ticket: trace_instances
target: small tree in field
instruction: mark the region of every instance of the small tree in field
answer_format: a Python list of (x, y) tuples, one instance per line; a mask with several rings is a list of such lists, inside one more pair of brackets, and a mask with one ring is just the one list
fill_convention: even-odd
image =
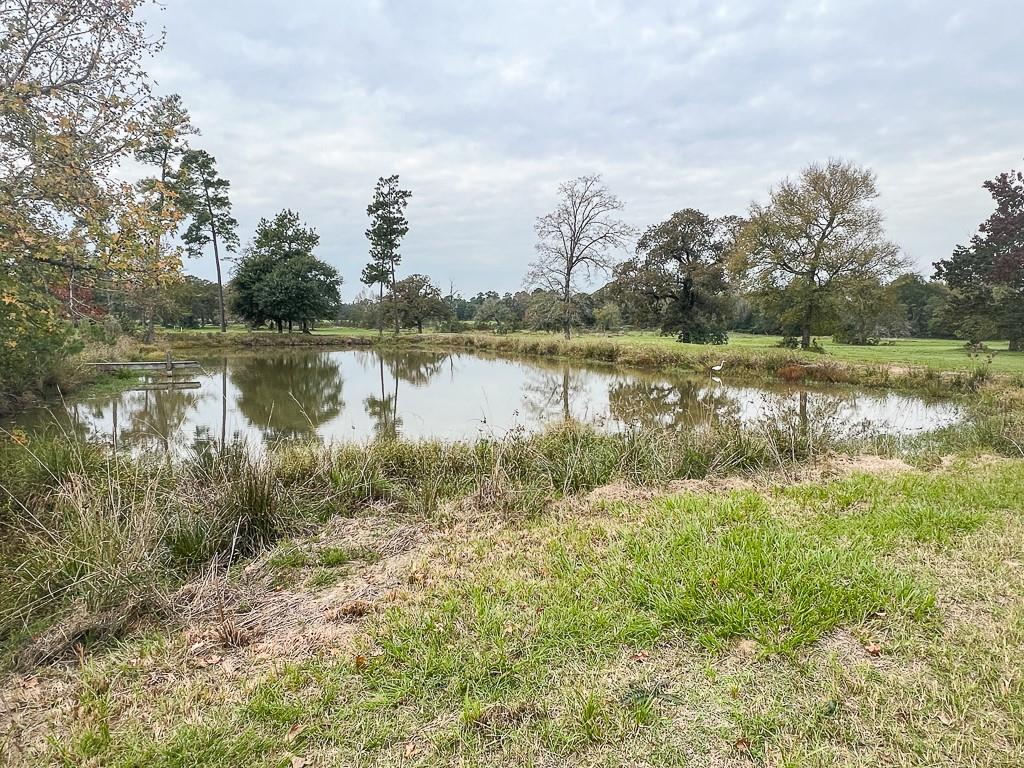
[(751, 204), (748, 222), (741, 231), (733, 256), (733, 269), (748, 278), (754, 289), (771, 300), (781, 312), (782, 324), (799, 330), (801, 348), (810, 348), (813, 329), (832, 313), (836, 286), (847, 278), (870, 278), (883, 279), (894, 276), (905, 264), (897, 246), (885, 238), (882, 213), (872, 204), (878, 194), (874, 172), (845, 161), (831, 160), (824, 165), (813, 164), (804, 169), (796, 179), (785, 179), (772, 192), (769, 204)]
[(181, 170), (181, 205), (191, 218), (191, 223), (182, 237), (191, 256), (200, 257), (208, 243), (213, 245), (218, 287), (221, 332), (226, 332), (227, 328), (220, 249), (222, 244), (227, 252), (234, 252), (238, 247), (237, 222), (231, 214), (231, 205), (228, 195), (229, 181), (218, 176), (215, 159), (208, 153), (202, 150), (187, 150), (182, 157)]
[(397, 310), (399, 325), (406, 327), (416, 327), (418, 332), (422, 333), (424, 323), (430, 320), (443, 320), (453, 317), (452, 309), (439, 288), (425, 275), (414, 274), (397, 282), (386, 311), (389, 315)]
[(626, 247), (635, 232), (631, 226), (615, 217), (625, 205), (603, 186), (599, 175), (582, 176), (559, 186), (559, 203), (554, 211), (537, 219), (535, 229), (538, 239), (536, 247), (538, 257), (531, 264), (526, 280), (528, 284), (557, 294), (562, 302), (562, 329), (566, 339), (571, 336), (572, 302), (579, 289), (579, 282), (590, 277), (595, 272), (606, 272), (614, 267), (614, 252)]
[[(383, 299), (385, 285), (389, 287), (393, 302), (397, 302), (396, 287), (396, 268), (401, 259), (399, 248), (402, 238), (407, 234), (409, 227), (404, 212), (412, 193), (399, 188), (399, 178), (397, 174), (386, 178), (380, 176), (374, 191), (374, 197), (366, 211), (372, 223), (365, 233), (370, 243), (370, 261), (363, 269), (361, 281), (368, 286), (379, 285), (381, 301)], [(400, 318), (396, 307), (392, 305), (391, 314), (394, 320), (396, 336), (400, 331)], [(383, 324), (379, 330), (383, 333)], [(380, 317), (383, 323), (383, 312)]]

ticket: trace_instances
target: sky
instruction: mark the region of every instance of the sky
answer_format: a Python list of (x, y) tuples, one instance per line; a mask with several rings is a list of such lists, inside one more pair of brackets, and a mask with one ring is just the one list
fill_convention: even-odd
[[(347, 300), (360, 291), (359, 274), (367, 259), (366, 210), (377, 177), (398, 173), (411, 196), (401, 274), (422, 272), (468, 296), (482, 290), (517, 291), (534, 253), (534, 220), (555, 207), (558, 183), (595, 172), (626, 205), (622, 217), (641, 229), (689, 206), (713, 215), (744, 214), (752, 200), (765, 201), (773, 184), (810, 163), (838, 156), (875, 169), (889, 235), (923, 274), (970, 236), (992, 208), (981, 182), (1022, 163), (1024, 155), (1024, 3), (1020, 0), (738, 1), (638, 0), (469, 0), (170, 0), (145, 12), (154, 30), (166, 30), (166, 46), (148, 66), (160, 93), (180, 93), (202, 135), (191, 143), (212, 153), (230, 188), (242, 243), (249, 240), (257, 222), (286, 208), (296, 210), (322, 237), (316, 254), (341, 270)], [(212, 258), (187, 262), (186, 270), (208, 278), (214, 275)]]

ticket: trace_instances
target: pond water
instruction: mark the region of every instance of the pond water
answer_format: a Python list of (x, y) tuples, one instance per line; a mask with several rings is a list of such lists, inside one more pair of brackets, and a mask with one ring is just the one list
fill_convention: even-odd
[(292, 438), (361, 442), (384, 434), (413, 438), (467, 439), (501, 435), (513, 428), (535, 429), (567, 417), (615, 431), (638, 425), (692, 429), (713, 419), (736, 418), (748, 422), (782, 417), (785, 412), (820, 423), (826, 420), (848, 433), (863, 429), (906, 435), (952, 424), (961, 417), (953, 404), (889, 393), (856, 390), (753, 385), (730, 382), (727, 369), (719, 380), (706, 376), (688, 378), (583, 364), (407, 350), (273, 351), (201, 359), (200, 371), (188, 371), (188, 378), (199, 385), (192, 389), (132, 391), (64, 403), (22, 413), (6, 425), (31, 433), (57, 426), (67, 432), (125, 447), (180, 452), (203, 443), (243, 440), (255, 446)]

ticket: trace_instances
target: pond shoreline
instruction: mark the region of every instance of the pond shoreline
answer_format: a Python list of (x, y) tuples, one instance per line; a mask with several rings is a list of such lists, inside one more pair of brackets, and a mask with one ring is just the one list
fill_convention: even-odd
[(749, 381), (769, 379), (790, 384), (812, 383), (843, 384), (936, 396), (973, 394), (986, 384), (1024, 389), (1024, 378), (1016, 374), (995, 373), (984, 366), (964, 370), (939, 369), (901, 363), (869, 364), (838, 360), (831, 356), (781, 348), (777, 350), (743, 350), (721, 346), (710, 346), (705, 350), (674, 349), (622, 340), (581, 336), (568, 340), (557, 337), (530, 337), (489, 335), (480, 333), (430, 333), (393, 336), (326, 334), (213, 333), (195, 334), (164, 332), (158, 337), (172, 349), (192, 351), (202, 350), (322, 348), (326, 349), (411, 347), (445, 352), (476, 351), (540, 358), (589, 361), (647, 370), (710, 373), (713, 366), (721, 365), (730, 376)]

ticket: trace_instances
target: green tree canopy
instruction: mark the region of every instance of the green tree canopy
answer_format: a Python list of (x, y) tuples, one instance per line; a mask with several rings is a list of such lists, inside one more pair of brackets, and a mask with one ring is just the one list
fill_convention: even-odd
[(441, 320), (450, 319), (453, 315), (451, 307), (438, 287), (425, 275), (413, 274), (397, 282), (395, 286), (393, 300), (389, 302), (386, 313), (390, 319), (393, 312), (397, 312), (400, 325), (404, 327), (415, 327), (421, 334), (425, 322), (432, 320)]
[(832, 159), (823, 165), (813, 164), (804, 169), (796, 179), (785, 179), (774, 189), (767, 204), (754, 203), (733, 252), (733, 268), (779, 313), (782, 324), (799, 332), (802, 348), (810, 347), (811, 334), (834, 316), (833, 302), (838, 281), (847, 278), (886, 278), (895, 276), (905, 263), (896, 245), (886, 239), (881, 211), (872, 203), (878, 194), (874, 172), (849, 162)]
[(662, 223), (650, 226), (638, 241), (635, 257), (616, 268), (613, 294), (621, 301), (630, 303), (632, 315), (660, 328), (663, 334), (675, 334), (681, 342), (725, 344), (731, 303), (726, 272), (727, 255), (734, 239), (741, 220), (733, 216), (714, 218), (691, 208), (678, 211)]
[(995, 202), (995, 210), (982, 224), (967, 246), (958, 246), (951, 257), (935, 264), (937, 277), (944, 279), (954, 292), (951, 302), (956, 331), (961, 337), (976, 341), (997, 336), (1010, 339), (1010, 350), (1024, 350), (1024, 171), (1012, 169), (983, 184)]
[(296, 212), (284, 210), (271, 220), (264, 218), (259, 223), (252, 243), (236, 266), (233, 281), (233, 311), (254, 326), (273, 320), (281, 332), (284, 324), (300, 323), (304, 330), (310, 330), (314, 321), (335, 317), (340, 306), (341, 278), (335, 268), (316, 258), (312, 253), (320, 239), (314, 229), (305, 226)]

